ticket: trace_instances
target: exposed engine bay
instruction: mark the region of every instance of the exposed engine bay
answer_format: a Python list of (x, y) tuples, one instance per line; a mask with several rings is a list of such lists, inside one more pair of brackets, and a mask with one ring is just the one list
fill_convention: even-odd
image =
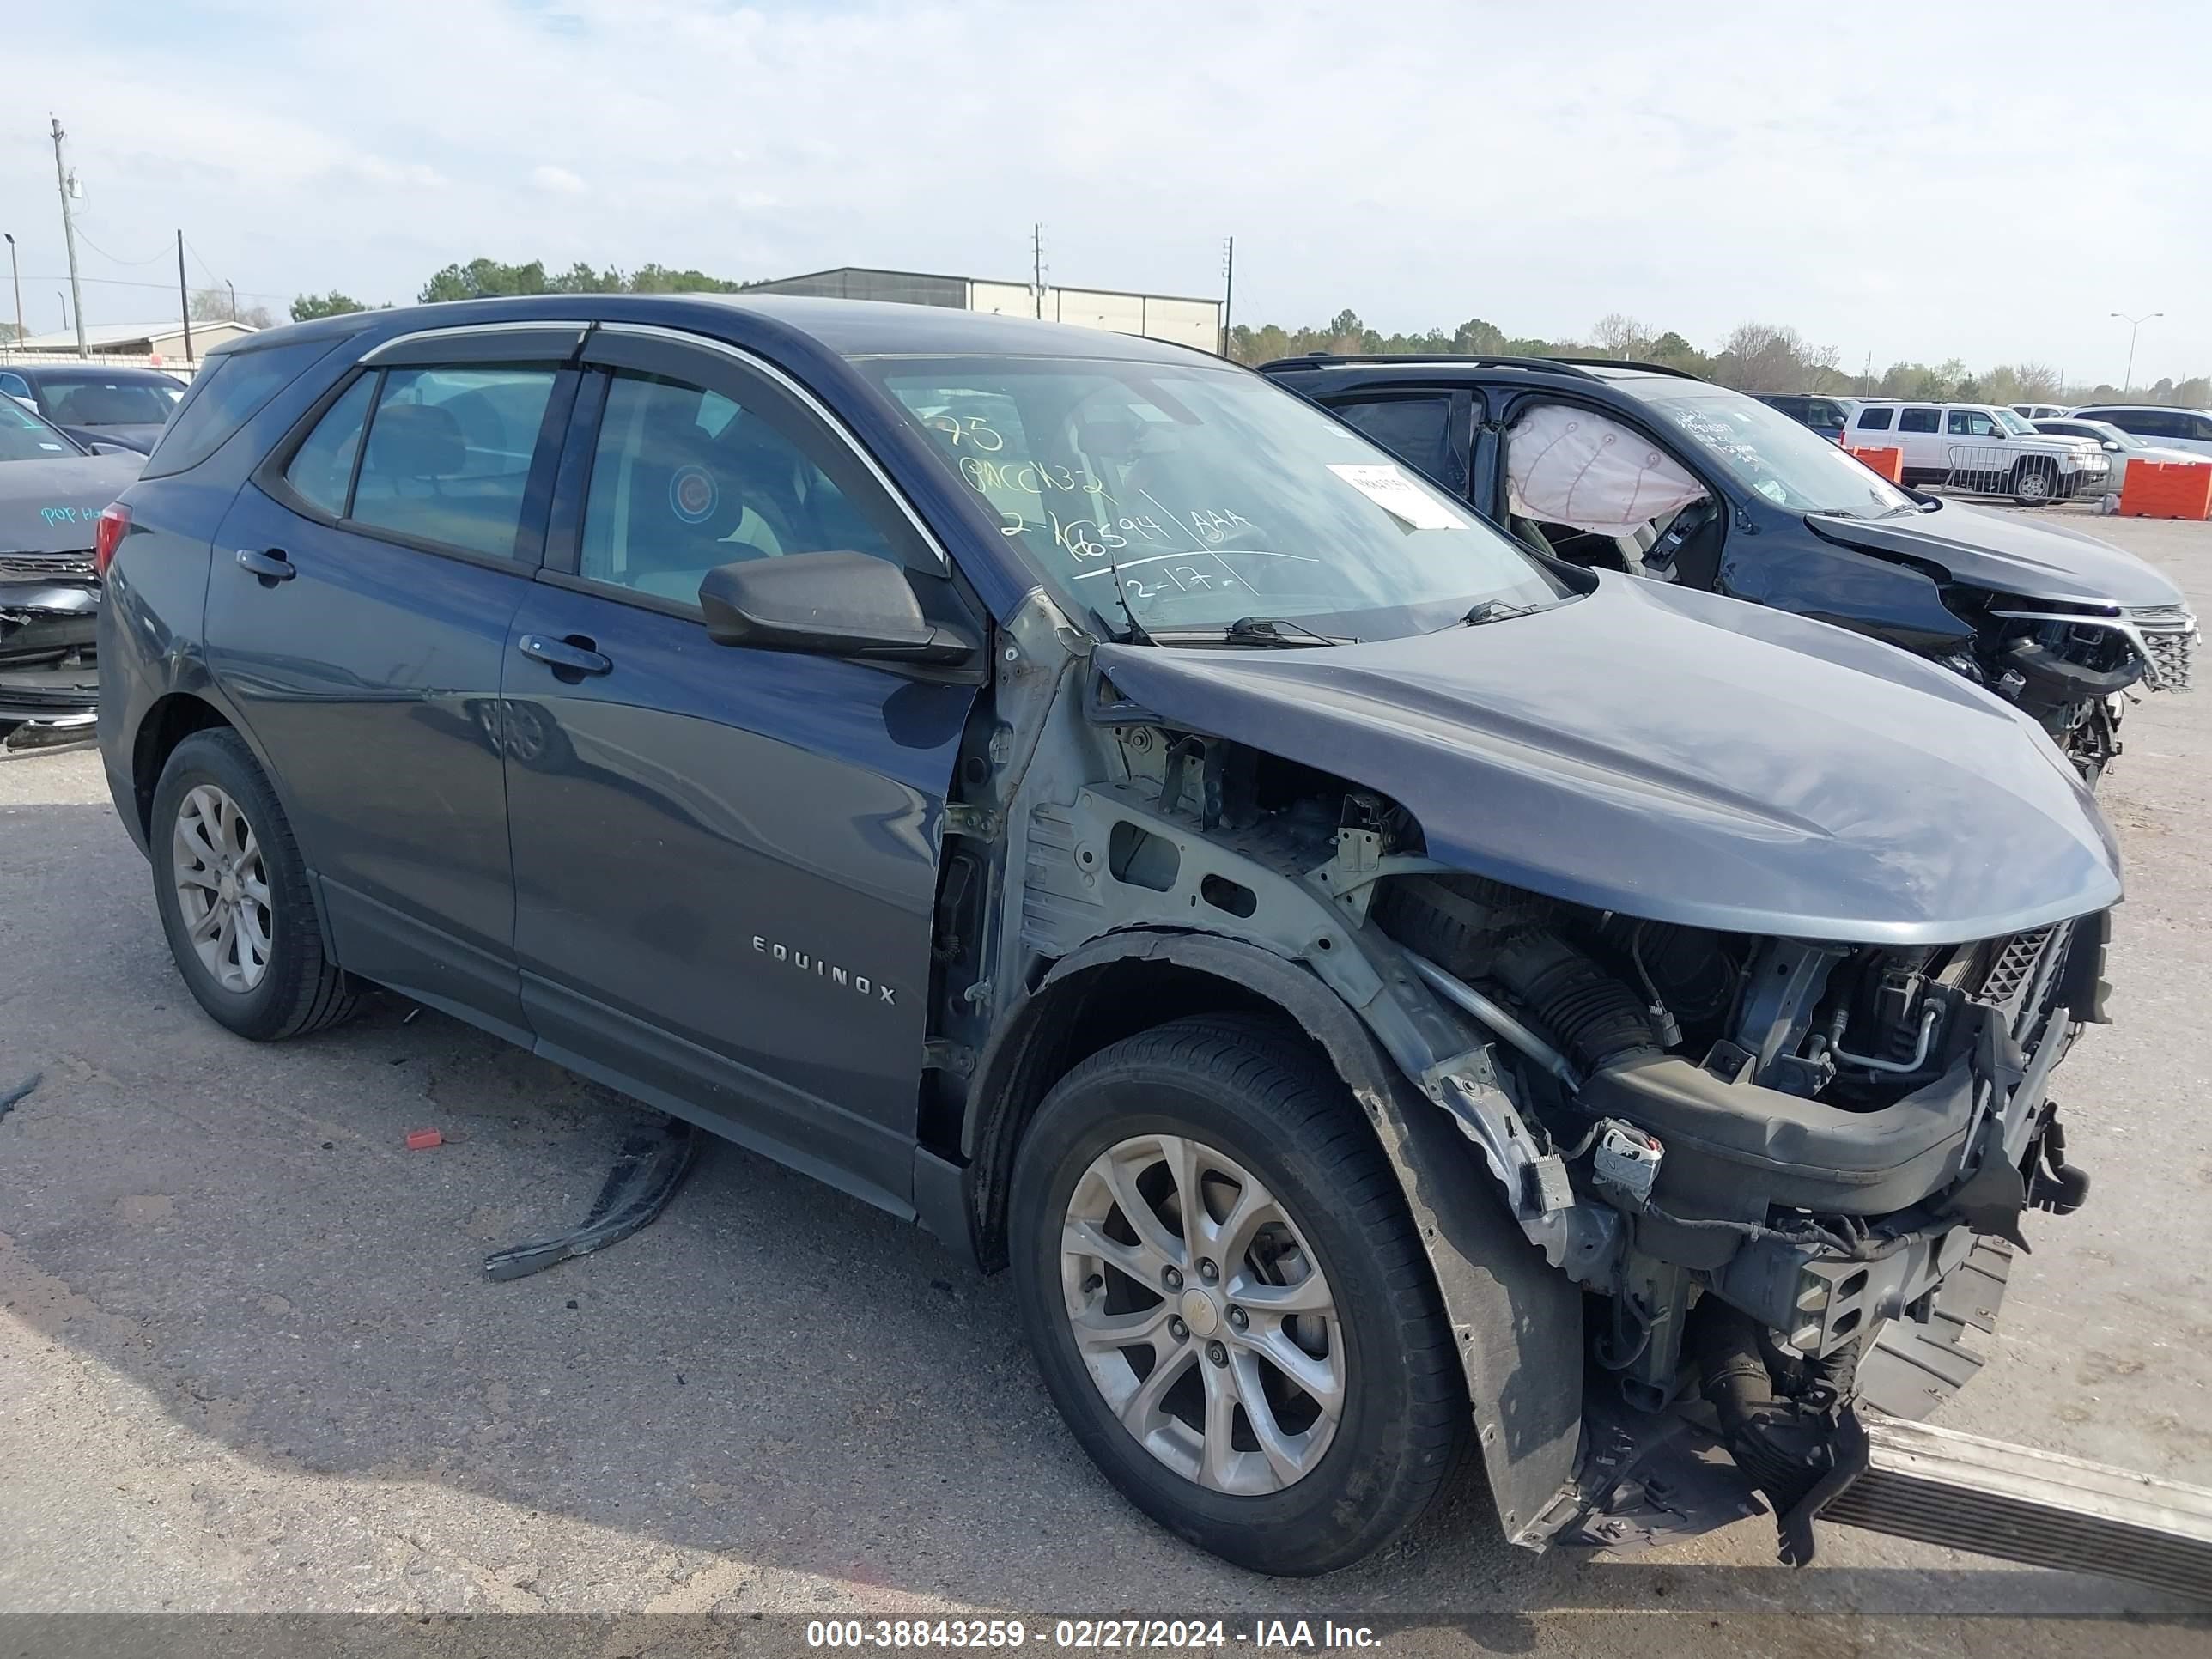
[[(1893, 1335), (1923, 1338), (1945, 1280), (2020, 1242), (2023, 1212), (2078, 1208), (2088, 1178), (2069, 1164), (2046, 1079), (2081, 1022), (2100, 1019), (2106, 913), (1999, 938), (1908, 946), (1746, 936), (1591, 909), (1435, 864), (1413, 816), (1376, 792), (1220, 738), (1133, 720), (1109, 727), (1113, 780), (1030, 815), (1022, 937), (1043, 958), (1094, 933), (1123, 902), (1185, 927), (1280, 938), (1325, 975), (1343, 972), (1298, 908), (1322, 895), (1364, 957), (1458, 1026), (1460, 1056), (1429, 1068), (1423, 1087), (1480, 1152), (1522, 1232), (1584, 1291), (1585, 1376), (1600, 1418), (1640, 1449), (1687, 1411), (1782, 1516), (1796, 1507), (1831, 1465), (1839, 1412), (1863, 1388), (1875, 1348)], [(1551, 1519), (1601, 1542), (1590, 1522), (1647, 1496), (1628, 1456), (1593, 1431), (1580, 1493)]]

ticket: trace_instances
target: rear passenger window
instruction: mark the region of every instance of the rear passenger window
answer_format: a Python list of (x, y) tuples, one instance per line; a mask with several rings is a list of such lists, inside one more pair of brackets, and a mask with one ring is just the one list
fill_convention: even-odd
[(294, 456), (285, 472), (286, 482), (301, 499), (335, 519), (344, 517), (356, 459), (379, 378), (373, 372), (359, 378), (324, 416)]
[(393, 369), (384, 374), (361, 459), (349, 518), (362, 526), (464, 551), (496, 557), (514, 556), (532, 461), (555, 382), (554, 368), (497, 367)]
[(200, 368), (185, 398), (154, 449), (140, 475), (149, 478), (185, 471), (209, 456), (313, 362), (333, 349), (333, 341), (319, 339), (256, 350), (236, 350), (218, 355)]
[(1914, 408), (1900, 410), (1896, 428), (1901, 432), (1935, 433), (1939, 430), (1939, 411), (1931, 408)]
[(1464, 477), (1454, 477), (1449, 439), (1449, 401), (1443, 397), (1383, 398), (1332, 404), (1333, 411), (1384, 449), (1429, 477), (1448, 483), (1455, 491), (1464, 488)]
[(1885, 408), (1861, 410), (1856, 422), (1861, 430), (1875, 430), (1886, 431), (1890, 429), (1893, 410)]
[(802, 435), (787, 430), (782, 416), (673, 380), (622, 371), (610, 383), (592, 467), (579, 555), (579, 575), (662, 599), (695, 605), (700, 583), (709, 571), (726, 562), (826, 550), (852, 550), (902, 563), (901, 545), (874, 519), (875, 503), (864, 511), (808, 456)]

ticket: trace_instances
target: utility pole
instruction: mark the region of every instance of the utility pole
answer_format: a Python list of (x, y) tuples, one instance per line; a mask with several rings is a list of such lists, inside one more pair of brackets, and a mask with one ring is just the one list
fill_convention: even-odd
[(19, 350), (25, 335), (25, 331), (15, 238), (9, 233), (0, 233), (4, 235), (9, 250), (14, 292), (15, 318), (14, 343)]
[(1224, 240), (1224, 289), (1222, 312), (1220, 356), (1229, 358), (1231, 321), (1231, 306), (1233, 295), (1234, 238), (1232, 234)]
[(1044, 290), (1042, 281), (1043, 269), (1042, 253), (1042, 222), (1033, 225), (1033, 291), (1036, 317), (1042, 320)]
[(235, 324), (239, 319), (239, 315), (234, 283), (227, 280), (225, 286), (228, 291), (230, 313), (230, 319)]
[(2132, 387), (2132, 364), (2136, 349), (2136, 337), (2142, 321), (2155, 319), (2162, 317), (2162, 313), (2147, 313), (2141, 317), (2131, 317), (2124, 313), (2112, 313), (2112, 316), (2117, 319), (2130, 321), (2131, 328), (2127, 370), (2121, 391), (2124, 395)]
[(64, 158), (63, 143), (64, 134), (58, 118), (50, 115), (70, 275), (71, 303), (68, 308), (75, 314), (77, 355), (82, 358), (88, 356), (84, 332), (77, 261), (70, 202), (78, 187), (73, 174), (67, 170)]
[(176, 234), (179, 302), (183, 325), (185, 349), (188, 366), (194, 361), (191, 326), (191, 307), (185, 273), (185, 250), (181, 230), (178, 228)]

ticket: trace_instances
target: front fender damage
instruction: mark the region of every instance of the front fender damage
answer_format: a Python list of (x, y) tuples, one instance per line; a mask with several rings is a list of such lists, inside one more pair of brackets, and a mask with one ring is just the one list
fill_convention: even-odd
[[(1400, 1182), (1438, 1287), (1456, 1344), (1486, 1474), (1501, 1526), (1511, 1542), (1540, 1544), (1540, 1523), (1571, 1487), (1581, 1449), (1583, 1318), (1578, 1291), (1522, 1236), (1465, 1142), (1409, 1085), (1404, 1060), (1384, 1054), (1368, 1022), (1374, 1003), (1353, 1012), (1341, 994), (1306, 965), (1243, 941), (1202, 933), (1137, 928), (1100, 936), (1062, 958), (1038, 989), (1117, 962), (1172, 963), (1243, 986), (1279, 1006), (1323, 1048), (1365, 1114)], [(1412, 1041), (1410, 1011), (1393, 1010), (1382, 1022)], [(1385, 995), (1379, 976), (1371, 981), (1373, 999)]]

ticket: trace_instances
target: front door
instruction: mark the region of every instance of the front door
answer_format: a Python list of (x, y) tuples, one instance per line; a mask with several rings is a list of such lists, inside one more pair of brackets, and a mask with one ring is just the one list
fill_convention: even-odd
[(513, 896), (497, 699), (511, 619), (530, 590), (543, 528), (528, 525), (532, 460), (543, 455), (539, 514), (557, 453), (540, 435), (557, 430), (573, 380), (551, 363), (471, 363), (466, 341), (456, 337), (446, 363), (365, 367), (240, 493), (218, 533), (204, 623), (210, 667), (270, 768), (307, 863), (319, 878), (338, 958), (349, 969), (526, 1042), (511, 953)]
[(854, 662), (722, 647), (708, 638), (696, 599), (700, 580), (720, 563), (842, 548), (902, 563), (939, 604), (950, 586), (942, 557), (830, 426), (775, 374), (725, 349), (613, 325), (595, 333), (562, 472), (546, 570), (512, 619), (504, 658), (508, 799), (516, 888), (515, 947), (538, 1050), (896, 1210), (907, 1209), (923, 1051), (940, 817), (974, 691)]

